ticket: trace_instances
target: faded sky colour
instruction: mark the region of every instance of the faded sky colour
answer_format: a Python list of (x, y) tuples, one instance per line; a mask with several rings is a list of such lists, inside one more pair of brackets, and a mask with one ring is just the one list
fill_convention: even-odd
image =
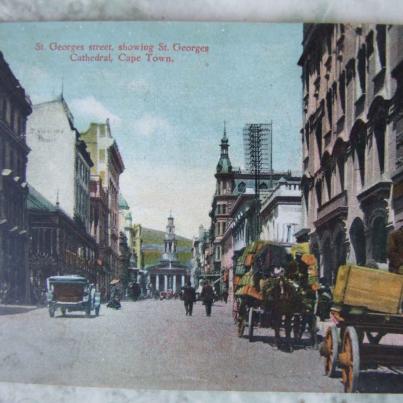
[[(230, 158), (234, 166), (243, 166), (242, 128), (245, 123), (273, 121), (273, 167), (279, 170), (300, 170), (301, 72), (297, 64), (301, 52), (302, 24), (275, 24), (140, 22), (49, 22), (43, 23), (0, 23), (0, 48), (14, 73), (31, 98), (34, 104), (51, 100), (59, 95), (63, 84), (64, 97), (73, 113), (76, 127), (81, 131), (86, 130), (91, 122), (104, 122), (106, 118), (110, 119), (112, 133), (117, 142), (127, 169), (121, 177), (121, 190), (132, 210), (134, 221), (148, 227), (163, 230), (170, 210), (176, 218), (177, 233), (190, 237), (196, 234), (199, 224), (210, 225), (208, 216), (215, 187), (214, 173), (219, 157), (219, 145), (225, 119), (230, 143)], [(72, 52), (78, 57), (110, 54), (114, 61), (71, 61)], [(119, 51), (119, 45), (154, 46), (153, 56), (147, 56), (147, 50)], [(141, 61), (123, 61), (122, 52), (128, 57), (141, 55)], [(148, 61), (147, 57), (171, 57), (173, 61)], [(102, 51), (86, 51), (93, 44), (105, 46)], [(208, 47), (208, 52), (191, 50), (192, 46)], [(158, 51), (159, 44), (165, 44), (169, 49)], [(108, 44), (114, 49), (108, 53)], [(75, 49), (82, 45), (85, 51)]]

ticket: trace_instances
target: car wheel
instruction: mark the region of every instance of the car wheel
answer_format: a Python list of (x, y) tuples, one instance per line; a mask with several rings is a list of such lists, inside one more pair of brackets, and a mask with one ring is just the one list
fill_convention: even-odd
[(55, 315), (55, 309), (56, 311), (55, 307), (51, 306), (49, 308), (49, 315), (52, 319)]

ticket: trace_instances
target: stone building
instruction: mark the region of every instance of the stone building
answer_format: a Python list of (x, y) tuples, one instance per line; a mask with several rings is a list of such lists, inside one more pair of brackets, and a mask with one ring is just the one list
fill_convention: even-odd
[(95, 175), (90, 175), (90, 232), (97, 244), (97, 256), (96, 267), (98, 279), (98, 284), (106, 289), (112, 279), (112, 274), (110, 266), (111, 253), (111, 249), (108, 243), (108, 220), (109, 216), (108, 203), (108, 196), (107, 189), (104, 188), (101, 177)]
[(53, 275), (77, 274), (84, 276), (94, 283), (100, 284), (98, 271), (96, 267), (96, 256), (97, 246), (94, 238), (84, 230), (80, 224), (62, 210), (58, 204), (53, 204), (34, 188), (30, 184), (28, 199), (28, 214), (31, 239), (29, 254), (30, 276), (33, 295), (40, 290), (46, 287), (46, 278)]
[(158, 292), (170, 290), (176, 292), (190, 280), (190, 268), (187, 266), (179, 263), (176, 253), (177, 249), (177, 244), (174, 221), (174, 218), (171, 213), (168, 218), (165, 235), (164, 244), (164, 251), (161, 256), (160, 262), (158, 264), (147, 267), (149, 282), (154, 290)]
[(262, 202), (261, 209), (261, 220), (262, 228), (261, 239), (278, 243), (283, 245), (289, 247), (296, 242), (295, 235), (300, 229), (301, 215), (301, 202), (300, 177), (292, 177), (288, 179), (281, 178), (274, 189), (270, 193)]
[(142, 237), (142, 225), (140, 224), (134, 224), (133, 227), (133, 252), (135, 259), (137, 268), (140, 270), (143, 269), (144, 265), (144, 253), (142, 249), (143, 240)]
[[(207, 256), (211, 261), (205, 266), (210, 269), (209, 274), (214, 281), (221, 279), (221, 284), (228, 283), (230, 295), (231, 291), (234, 262), (246, 246), (258, 238), (261, 226), (263, 238), (268, 240), (281, 239), (287, 235), (287, 224), (289, 228), (289, 245), (293, 240), (292, 234), (299, 229), (300, 217), (297, 210), (300, 209), (300, 177), (293, 176), (291, 171), (282, 172), (274, 171), (261, 173), (259, 183), (260, 214), (263, 220), (263, 224), (257, 220), (257, 204), (255, 194), (255, 177), (253, 173), (232, 167), (228, 153), (229, 143), (225, 128), (220, 147), (221, 152), (215, 175), (216, 179), (216, 191), (213, 197), (212, 208), (210, 212), (211, 224), (209, 236), (211, 254)], [(284, 233), (280, 233), (279, 226)], [(273, 225), (276, 230), (272, 229)]]
[[(228, 227), (231, 217), (231, 211), (240, 196), (254, 193), (255, 179), (254, 174), (248, 171), (244, 171), (239, 168), (233, 168), (229, 156), (229, 143), (225, 127), (220, 146), (220, 157), (216, 169), (215, 177), (216, 179), (216, 190), (213, 198), (211, 210), (209, 214), (211, 221), (211, 226), (209, 235), (211, 242), (211, 260), (209, 264), (209, 271), (217, 280), (222, 274), (223, 266), (222, 262), (223, 246), (223, 237)], [(260, 178), (259, 187), (261, 196), (267, 195), (270, 188), (281, 178), (282, 174), (286, 175), (291, 173), (262, 173)], [(249, 214), (249, 224), (246, 228), (246, 231), (253, 231), (256, 225), (256, 216), (250, 209)], [(245, 235), (249, 242), (253, 236), (250, 232)]]
[(27, 301), (29, 296), (28, 253), (29, 244), (28, 233), (28, 224), (26, 210), (27, 192), (26, 171), (27, 157), (30, 150), (26, 143), (26, 120), (32, 109), (31, 103), (25, 92), (4, 59), (3, 55), (0, 51), (0, 292), (5, 302)]
[(401, 135), (401, 73), (402, 47), (401, 27), (377, 25), (323, 24), (304, 24), (303, 43), (303, 52), (299, 60), (302, 71), (303, 97), (303, 125), (301, 132), (303, 155), (302, 199), (304, 216), (302, 226), (308, 231), (311, 246), (320, 260), (321, 276), (328, 283), (334, 282), (338, 266), (347, 261), (359, 264), (370, 264), (384, 267), (387, 263), (386, 248), (387, 233), (395, 227), (395, 207), (402, 203), (398, 192), (392, 205), (392, 174), (396, 180), (395, 189), (399, 189), (398, 162), (396, 156), (401, 150), (399, 139)]
[(198, 235), (193, 238), (192, 245), (192, 284), (198, 286), (200, 279), (206, 278), (206, 276), (209, 272), (207, 265), (208, 264), (206, 250), (208, 249), (209, 245), (208, 231), (203, 227), (205, 226), (201, 225), (199, 227)]
[(111, 249), (109, 265), (114, 276), (118, 276), (119, 237), (119, 207), (118, 203), (119, 187), (119, 178), (125, 167), (117, 144), (112, 135), (108, 118), (105, 123), (91, 123), (87, 131), (80, 134), (88, 148), (93, 164), (91, 170), (91, 174), (99, 176), (108, 195), (108, 208), (109, 212), (108, 223), (108, 245)]
[(70, 217), (74, 219), (89, 233), (90, 229), (90, 196), (89, 191), (90, 169), (93, 165), (85, 144), (74, 125), (74, 118), (62, 95), (55, 100), (39, 104), (33, 106), (33, 111), (27, 122), (27, 142), (31, 149), (27, 170), (28, 182), (47, 199), (54, 203), (58, 202), (61, 209)]
[(395, 170), (392, 174), (393, 188), (393, 206), (395, 214), (395, 227), (400, 228), (403, 224), (403, 56), (403, 26), (394, 26), (389, 29), (389, 39), (390, 45), (389, 47), (390, 67), (392, 79), (390, 84), (391, 86), (392, 97), (390, 101), (390, 118), (392, 129), (395, 133), (396, 141), (396, 145)]

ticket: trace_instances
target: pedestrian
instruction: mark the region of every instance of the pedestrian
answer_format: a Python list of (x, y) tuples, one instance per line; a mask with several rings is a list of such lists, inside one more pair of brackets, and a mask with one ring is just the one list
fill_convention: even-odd
[(202, 291), (200, 295), (201, 300), (202, 300), (204, 305), (205, 305), (206, 314), (207, 316), (211, 316), (211, 310), (214, 299), (214, 291), (208, 281), (207, 280), (204, 286), (203, 285)]
[(186, 315), (192, 316), (193, 306), (193, 305), (196, 300), (196, 295), (195, 288), (191, 286), (191, 284), (189, 280), (186, 285), (186, 286), (183, 287), (183, 298), (182, 296), (184, 303)]
[(228, 290), (226, 286), (225, 286), (222, 293), (222, 297), (225, 303), (227, 304), (228, 298)]

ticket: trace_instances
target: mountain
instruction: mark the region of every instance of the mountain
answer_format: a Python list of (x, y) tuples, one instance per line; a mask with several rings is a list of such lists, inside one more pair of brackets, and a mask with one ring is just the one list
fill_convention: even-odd
[[(159, 262), (162, 254), (164, 250), (164, 244), (165, 232), (157, 230), (147, 228), (143, 228), (142, 231), (143, 246), (144, 260), (145, 268), (149, 265), (155, 264)], [(183, 264), (188, 264), (192, 256), (191, 247), (192, 249), (192, 240), (186, 238), (176, 234), (177, 244), (177, 254), (179, 262)]]

